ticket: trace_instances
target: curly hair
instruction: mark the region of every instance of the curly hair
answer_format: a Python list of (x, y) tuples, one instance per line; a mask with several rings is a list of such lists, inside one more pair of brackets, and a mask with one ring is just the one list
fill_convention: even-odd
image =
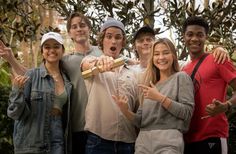
[(209, 30), (209, 26), (207, 22), (204, 18), (196, 16), (190, 16), (192, 17), (188, 17), (185, 21), (183, 25), (183, 33), (185, 33), (188, 26), (193, 25), (197, 25), (203, 27), (204, 27), (206, 34), (208, 34)]

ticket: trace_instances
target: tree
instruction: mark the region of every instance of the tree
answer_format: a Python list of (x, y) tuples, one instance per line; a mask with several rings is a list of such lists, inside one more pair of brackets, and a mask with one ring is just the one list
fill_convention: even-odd
[[(42, 33), (49, 30), (57, 30), (58, 27), (51, 22), (54, 21), (53, 14), (58, 14), (66, 20), (69, 15), (72, 11), (80, 11), (89, 17), (92, 23), (92, 33), (91, 38), (92, 44), (96, 44), (96, 35), (99, 30), (100, 26), (107, 16), (114, 17), (123, 22), (126, 27), (126, 31), (129, 43), (133, 35), (132, 35), (142, 24), (148, 24), (154, 28), (156, 34), (160, 34), (167, 30), (169, 30), (175, 34), (173, 39), (177, 45), (179, 53), (179, 59), (182, 59), (186, 57), (187, 53), (183, 43), (182, 28), (183, 21), (189, 16), (196, 15), (201, 15), (209, 21), (210, 25), (210, 35), (209, 44), (217, 44), (225, 46), (231, 54), (236, 47), (236, 5), (235, 0), (216, 0), (212, 3), (209, 3), (209, 0), (205, 0), (203, 4), (197, 4), (195, 0), (167, 0), (169, 1), (161, 0), (112, 0), (59, 0), (0, 0), (0, 38), (11, 47), (12, 47), (15, 53), (17, 50), (23, 51), (23, 59), (20, 60), (28, 67), (33, 67), (37, 66), (39, 62), (38, 58), (39, 46), (39, 41)], [(6, 86), (10, 84), (9, 75), (9, 70), (6, 65), (0, 59), (0, 90), (2, 85)], [(1, 111), (1, 116), (5, 117), (5, 113)], [(0, 106), (5, 112), (6, 107)], [(159, 23), (159, 27), (155, 27), (156, 23)], [(126, 49), (130, 50), (129, 45)], [(2, 141), (0, 137), (0, 146)]]

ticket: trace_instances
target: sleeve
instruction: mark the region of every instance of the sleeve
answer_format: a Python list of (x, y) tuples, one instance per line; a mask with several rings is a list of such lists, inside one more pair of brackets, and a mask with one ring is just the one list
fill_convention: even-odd
[[(8, 103), (9, 101), (9, 105), (7, 109), (7, 115), (11, 118), (15, 120), (19, 120), (24, 118), (28, 116), (30, 113), (30, 98), (31, 86), (31, 82), (32, 78), (30, 77), (23, 88), (24, 89), (20, 89), (17, 87), (12, 86), (12, 92), (10, 93)], [(27, 71), (26, 75), (30, 76), (30, 75)]]
[(221, 64), (217, 64), (219, 73), (222, 78), (229, 84), (232, 80), (236, 78), (236, 71), (235, 66), (231, 63), (233, 62), (227, 61), (225, 63)]
[(177, 81), (178, 81), (177, 87), (178, 85), (177, 96), (177, 100), (171, 100), (172, 102), (171, 106), (168, 109), (170, 113), (177, 117), (186, 121), (190, 121), (193, 113), (194, 105), (194, 87), (191, 79), (186, 73), (182, 72), (181, 73)]
[(142, 116), (142, 110), (141, 106), (140, 106), (136, 113), (134, 115), (134, 119), (135, 120), (131, 121), (133, 125), (134, 125), (138, 128), (142, 127), (141, 126)]

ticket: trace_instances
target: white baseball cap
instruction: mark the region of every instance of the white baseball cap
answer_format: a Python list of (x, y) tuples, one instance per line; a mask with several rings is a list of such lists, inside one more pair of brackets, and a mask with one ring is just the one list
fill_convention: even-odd
[(57, 41), (59, 43), (63, 45), (63, 41), (64, 42), (62, 37), (59, 33), (53, 32), (49, 32), (45, 34), (44, 34), (41, 40), (41, 45), (42, 47), (43, 43), (46, 43), (44, 42), (50, 39), (53, 39)]

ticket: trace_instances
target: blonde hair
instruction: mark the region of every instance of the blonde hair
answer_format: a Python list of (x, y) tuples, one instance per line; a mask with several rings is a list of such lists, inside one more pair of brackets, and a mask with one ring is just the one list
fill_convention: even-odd
[(161, 39), (157, 39), (152, 46), (151, 51), (150, 59), (149, 59), (146, 71), (145, 72), (143, 80), (143, 84), (150, 86), (150, 82), (154, 83), (154, 84), (158, 82), (160, 79), (160, 72), (158, 68), (154, 65), (153, 61), (155, 46), (159, 44), (163, 44), (167, 46), (170, 50), (172, 55), (173, 55), (173, 59), (172, 70), (174, 72), (178, 72), (179, 70), (179, 66), (177, 56), (176, 50), (174, 45), (169, 39), (165, 38), (159, 38)]

